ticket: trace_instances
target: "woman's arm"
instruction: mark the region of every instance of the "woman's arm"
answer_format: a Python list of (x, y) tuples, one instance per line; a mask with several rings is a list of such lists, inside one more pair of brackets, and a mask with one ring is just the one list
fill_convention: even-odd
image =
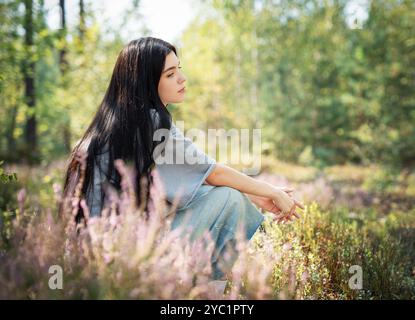
[(274, 194), (277, 189), (276, 187), (267, 182), (257, 180), (246, 175), (230, 167), (220, 163), (217, 163), (215, 168), (207, 178), (206, 177), (206, 182), (211, 185), (218, 186), (226, 186), (231, 187), (240, 191), (241, 192), (269, 198)]
[(220, 163), (217, 163), (215, 168), (212, 172), (206, 179), (206, 183), (216, 186), (227, 186), (238, 190), (241, 192), (267, 198), (274, 200), (283, 213), (287, 213), (293, 211), (296, 206), (303, 207), (301, 203), (291, 198), (283, 188), (279, 188), (267, 182), (257, 180), (246, 175), (230, 167)]

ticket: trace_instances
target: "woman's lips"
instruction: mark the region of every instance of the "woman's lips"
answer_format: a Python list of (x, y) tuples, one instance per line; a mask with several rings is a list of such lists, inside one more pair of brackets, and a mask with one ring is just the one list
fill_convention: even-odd
[(180, 93), (184, 93), (185, 91), (185, 86), (184, 88), (178, 91)]

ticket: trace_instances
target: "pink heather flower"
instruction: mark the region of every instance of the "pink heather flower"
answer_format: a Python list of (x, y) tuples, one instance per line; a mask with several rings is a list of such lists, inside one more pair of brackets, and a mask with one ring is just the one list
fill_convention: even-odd
[(17, 195), (17, 199), (19, 206), (19, 212), (22, 213), (23, 213), (24, 209), (24, 205), (26, 198), (26, 190), (27, 189), (23, 188), (21, 189), (20, 189)]

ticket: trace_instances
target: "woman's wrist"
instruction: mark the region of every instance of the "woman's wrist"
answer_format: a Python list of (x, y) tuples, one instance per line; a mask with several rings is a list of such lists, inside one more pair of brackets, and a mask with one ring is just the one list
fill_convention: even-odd
[(274, 198), (276, 194), (278, 194), (281, 190), (273, 185), (267, 182), (263, 182), (264, 184), (264, 189), (265, 191), (263, 196), (269, 198)]
[(255, 180), (259, 184), (253, 189), (256, 191), (249, 192), (245, 192), (249, 197), (253, 199), (258, 198), (269, 198), (274, 199), (279, 195), (282, 190), (279, 188), (267, 182)]

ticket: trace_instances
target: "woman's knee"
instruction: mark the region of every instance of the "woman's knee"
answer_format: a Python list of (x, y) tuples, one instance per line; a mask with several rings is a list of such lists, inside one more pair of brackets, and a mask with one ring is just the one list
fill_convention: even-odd
[(242, 202), (243, 200), (243, 195), (239, 190), (229, 187), (225, 186), (221, 186), (220, 188), (219, 186), (219, 192), (222, 192), (227, 198), (229, 204), (238, 204)]

